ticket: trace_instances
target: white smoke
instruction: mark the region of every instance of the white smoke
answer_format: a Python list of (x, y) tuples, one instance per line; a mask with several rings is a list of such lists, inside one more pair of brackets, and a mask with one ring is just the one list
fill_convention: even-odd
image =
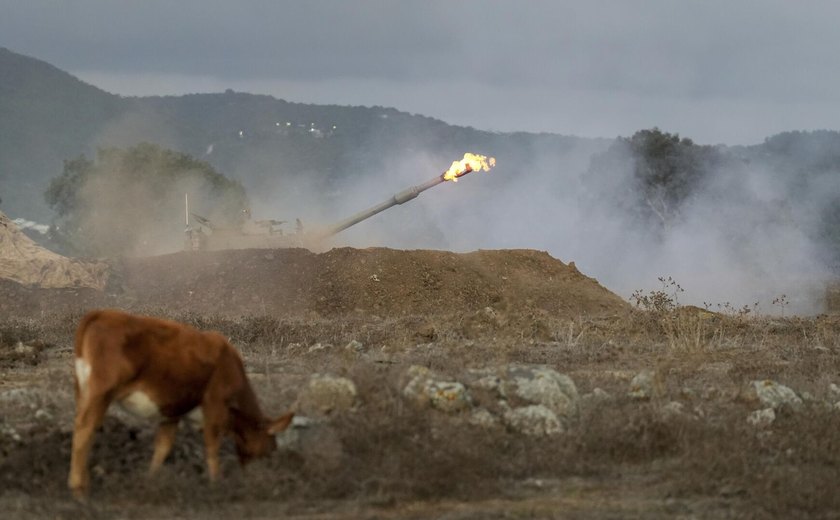
[[(526, 164), (511, 165), (500, 155), (497, 168), (488, 173), (472, 173), (456, 185), (444, 184), (420, 195), (417, 199), (350, 228), (335, 239), (338, 245), (444, 249), (459, 251), (504, 248), (541, 249), (566, 262), (574, 261), (580, 270), (627, 299), (635, 290), (660, 290), (659, 277), (673, 277), (686, 291), (678, 296), (682, 304), (734, 309), (747, 306), (767, 314), (783, 312), (806, 314), (821, 312), (828, 269), (819, 259), (820, 244), (814, 239), (820, 208), (840, 194), (840, 183), (830, 178), (814, 177), (811, 183), (793, 190), (793, 174), (767, 169), (766, 165), (714, 170), (681, 207), (676, 221), (664, 232), (641, 223), (614, 204), (616, 195), (632, 194), (632, 158), (627, 156), (626, 168), (619, 168), (594, 185), (587, 177), (591, 156), (606, 146), (585, 145), (563, 153), (537, 155)], [(394, 192), (424, 181), (447, 166), (452, 159), (424, 151), (400, 157), (400, 169), (344, 184), (328, 214), (346, 216), (388, 199)], [(784, 294), (785, 308), (773, 303)]]

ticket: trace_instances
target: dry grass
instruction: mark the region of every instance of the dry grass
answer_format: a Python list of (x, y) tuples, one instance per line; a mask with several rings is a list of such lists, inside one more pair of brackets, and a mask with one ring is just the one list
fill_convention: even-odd
[[(353, 507), (396, 508), (411, 501), (451, 499), (468, 502), (500, 496), (526, 498), (525, 481), (582, 478), (594, 482), (620, 481), (622, 473), (651, 476), (644, 493), (680, 501), (699, 516), (719, 516), (722, 511), (756, 517), (828, 517), (840, 515), (840, 501), (831, 484), (840, 478), (840, 413), (831, 408), (830, 383), (840, 383), (840, 321), (836, 317), (800, 318), (729, 316), (692, 308), (676, 308), (654, 312), (636, 311), (620, 316), (563, 320), (544, 315), (489, 314), (383, 319), (365, 315), (334, 319), (286, 319), (246, 316), (237, 319), (185, 314), (171, 316), (199, 327), (220, 330), (242, 349), (258, 391), (268, 410), (289, 406), (311, 373), (327, 372), (351, 377), (359, 389), (359, 406), (353, 411), (331, 416), (324, 427), (313, 431), (300, 452), (282, 454), (240, 472), (231, 453), (227, 452), (225, 486), (213, 489), (205, 484), (200, 435), (184, 431), (159, 482), (140, 479), (150, 451), (152, 430), (120, 418), (109, 420), (93, 458), (103, 466), (94, 483), (96, 506), (81, 510), (68, 501), (63, 487), (69, 455), (69, 424), (32, 423), (26, 412), (0, 401), (1, 421), (25, 434), (19, 442), (0, 436), (0, 500), (4, 505), (19, 504), (14, 511), (41, 516), (110, 516), (121, 511), (119, 504), (138, 503), (147, 516), (165, 511), (202, 516), (222, 515), (215, 509), (229, 504), (275, 504), (273, 511), (301, 512)], [(564, 435), (546, 438), (526, 437), (507, 430), (476, 428), (460, 417), (414, 408), (401, 397), (400, 379), (408, 365), (421, 364), (457, 379), (468, 369), (513, 363), (544, 363), (572, 376), (582, 394), (601, 387), (614, 398), (582, 408)], [(55, 383), (54, 367), (38, 372), (54, 358), (65, 364), (75, 315), (49, 321), (0, 321), (0, 348), (40, 338), (46, 345), (35, 367), (16, 360), (2, 369), (31, 375), (31, 387), (47, 389)], [(772, 378), (812, 397), (801, 412), (783, 411), (768, 429), (748, 425), (746, 415), (761, 406), (744, 395), (750, 380)], [(651, 400), (639, 402), (626, 395), (629, 378), (642, 369), (655, 371), (656, 387)], [(664, 406), (675, 400), (685, 413), (667, 413)], [(363, 344), (362, 352), (344, 348), (352, 339)]]

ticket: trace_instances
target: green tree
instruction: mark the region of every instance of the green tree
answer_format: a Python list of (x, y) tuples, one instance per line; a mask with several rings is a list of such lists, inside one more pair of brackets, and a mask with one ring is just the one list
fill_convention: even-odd
[(109, 148), (98, 150), (96, 160), (92, 161), (83, 156), (65, 161), (62, 174), (52, 180), (45, 194), (46, 202), (57, 214), (53, 222), (53, 237), (67, 247), (69, 253), (88, 256), (146, 255), (178, 250), (182, 244), (184, 221), (184, 193), (189, 194), (191, 207), (210, 218), (219, 225), (239, 225), (243, 209), (249, 205), (243, 186), (215, 171), (211, 166), (188, 155), (147, 143), (143, 143), (127, 149)]
[(607, 151), (592, 158), (587, 182), (602, 187), (606, 183), (617, 183), (621, 188), (606, 191), (613, 193), (614, 205), (635, 214), (643, 221), (658, 224), (667, 230), (680, 215), (680, 208), (713, 169), (726, 158), (715, 147), (697, 145), (690, 139), (654, 129), (637, 131), (631, 138), (618, 138)]

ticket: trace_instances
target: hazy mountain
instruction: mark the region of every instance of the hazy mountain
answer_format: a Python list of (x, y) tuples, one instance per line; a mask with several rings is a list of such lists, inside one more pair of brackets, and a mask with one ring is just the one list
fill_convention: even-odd
[[(305, 182), (307, 195), (323, 194), (323, 205), (339, 213), (346, 209), (334, 207), (343, 198), (342, 188), (357, 179), (361, 182), (387, 185), (395, 170), (419, 164), (418, 160), (428, 158), (421, 171), (434, 167), (442, 170), (466, 151), (504, 156), (498, 171), (512, 174), (532, 167), (531, 157), (563, 156), (573, 148), (585, 157), (608, 146), (609, 140), (586, 139), (547, 134), (512, 133), (502, 134), (449, 125), (439, 120), (382, 107), (357, 107), (293, 103), (267, 96), (233, 92), (160, 97), (126, 97), (110, 94), (42, 61), (0, 48), (0, 207), (11, 216), (46, 221), (52, 216), (42, 197), (50, 179), (62, 173), (62, 161), (84, 154), (93, 159), (97, 147), (131, 145), (146, 141), (194, 155), (206, 161), (226, 175), (242, 182), (252, 197), (262, 194), (268, 206), (275, 193), (300, 189), (298, 180)], [(437, 170), (423, 177), (409, 176), (420, 183)], [(293, 204), (295, 200), (278, 200), (278, 204)]]

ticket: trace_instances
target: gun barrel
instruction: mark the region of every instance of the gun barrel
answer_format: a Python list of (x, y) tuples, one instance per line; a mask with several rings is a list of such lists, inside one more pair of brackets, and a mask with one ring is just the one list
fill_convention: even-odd
[[(431, 188), (448, 180), (456, 181), (459, 178), (473, 171), (472, 163), (462, 164), (461, 169), (453, 174), (451, 169), (423, 183), (398, 192), (389, 199), (377, 205), (362, 211), (332, 226), (319, 235), (319, 239), (325, 239), (334, 235), (360, 222), (396, 205), (399, 205), (414, 199), (421, 193)], [(495, 159), (490, 158), (490, 166), (495, 165)], [(484, 156), (473, 156), (479, 158), (484, 162)], [(485, 164), (484, 169), (490, 168)], [(472, 154), (467, 154), (465, 158)], [(479, 170), (482, 168), (476, 166)]]
[(394, 206), (399, 205), (414, 199), (422, 192), (431, 188), (441, 183), (445, 182), (443, 175), (439, 175), (422, 184), (410, 187), (397, 193), (387, 200), (381, 203), (360, 212), (336, 224), (329, 228), (324, 232), (323, 237), (326, 238), (335, 235), (352, 226), (381, 212)]

